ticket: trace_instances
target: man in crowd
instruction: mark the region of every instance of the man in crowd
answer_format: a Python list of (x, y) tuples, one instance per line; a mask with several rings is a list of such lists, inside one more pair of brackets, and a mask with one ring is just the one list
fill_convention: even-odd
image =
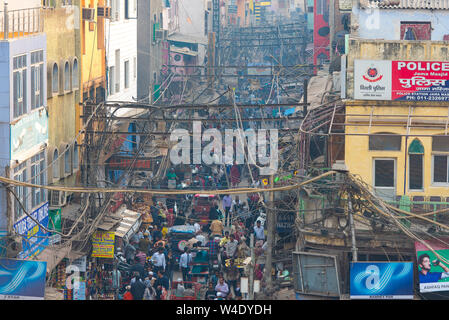
[(261, 221), (257, 219), (256, 226), (254, 226), (254, 230), (255, 236), (256, 241), (260, 240), (264, 241), (265, 239), (264, 229), (261, 225)]
[(228, 296), (229, 292), (229, 287), (227, 283), (225, 281), (223, 277), (220, 277), (220, 278), (216, 286), (215, 285), (215, 290), (217, 293), (217, 297), (220, 297), (225, 298)]
[(163, 247), (159, 247), (157, 252), (154, 253), (151, 259), (153, 262), (154, 268), (154, 272), (156, 272), (159, 270), (165, 271), (166, 263), (164, 251), (164, 249)]
[(180, 256), (179, 263), (183, 278), (183, 281), (188, 281), (189, 274), (192, 257), (189, 249), (187, 247), (185, 248), (184, 249), (184, 253)]
[(220, 221), (222, 220), (213, 220), (210, 226), (211, 235), (213, 236), (217, 236), (221, 237), (223, 235), (223, 231), (224, 227), (222, 222)]
[(222, 202), (223, 200), (223, 206), (225, 213), (225, 222), (224, 220), (225, 225), (228, 225), (229, 223), (228, 221), (229, 217), (229, 213), (231, 209), (232, 205), (232, 197), (229, 195), (227, 194), (223, 197)]
[(145, 232), (143, 236), (145, 236), (139, 242), (139, 247), (140, 251), (145, 252), (143, 253), (148, 254), (150, 246), (149, 233), (147, 232)]
[(233, 259), (237, 250), (238, 244), (238, 242), (233, 234), (230, 235), (230, 240), (229, 242), (225, 244), (225, 258), (228, 259)]
[(134, 300), (143, 300), (144, 293), (146, 288), (145, 284), (144, 284), (140, 275), (137, 275), (136, 277), (136, 281), (131, 284), (131, 289), (130, 291), (132, 295)]

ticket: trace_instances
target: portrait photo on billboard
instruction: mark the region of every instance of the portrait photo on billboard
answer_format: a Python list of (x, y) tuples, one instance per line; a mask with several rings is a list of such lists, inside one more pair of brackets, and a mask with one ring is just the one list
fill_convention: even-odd
[[(424, 241), (428, 246), (425, 245), (419, 242), (415, 242), (415, 248), (417, 256), (417, 267), (420, 290), (421, 293), (435, 292), (440, 291), (449, 291), (449, 238), (439, 240), (428, 240)], [(430, 250), (431, 247), (434, 250)]]

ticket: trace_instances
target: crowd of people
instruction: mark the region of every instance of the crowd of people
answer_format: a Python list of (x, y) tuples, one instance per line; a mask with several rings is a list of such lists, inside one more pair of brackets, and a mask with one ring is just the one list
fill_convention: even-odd
[[(151, 207), (151, 224), (145, 223), (122, 247), (117, 249), (119, 255), (123, 260), (114, 271), (114, 277), (113, 281), (117, 299), (130, 300), (162, 300), (170, 298), (170, 293), (181, 288), (192, 289), (188, 283), (192, 283), (192, 263), (197, 255), (206, 252), (209, 263), (208, 275), (203, 285), (207, 290), (198, 298), (207, 300), (212, 299), (243, 299), (240, 287), (240, 277), (248, 271), (242, 264), (244, 260), (251, 256), (249, 244), (250, 235), (254, 232), (256, 261), (254, 272), (255, 279), (262, 280), (264, 264), (264, 253), (266, 248), (264, 227), (261, 220), (254, 217), (247, 219), (239, 218), (239, 209), (245, 206), (256, 209), (257, 196), (249, 195), (247, 200), (248, 205), (235, 196), (225, 195), (221, 200), (218, 196), (210, 208), (208, 223), (204, 225), (193, 218), (184, 215), (178, 216), (178, 212), (172, 213), (162, 201), (155, 201)], [(176, 255), (178, 248), (174, 247), (170, 239), (169, 228), (176, 225), (183, 225), (192, 227), (194, 235), (188, 242), (182, 253)], [(175, 274), (181, 274), (175, 280)]]

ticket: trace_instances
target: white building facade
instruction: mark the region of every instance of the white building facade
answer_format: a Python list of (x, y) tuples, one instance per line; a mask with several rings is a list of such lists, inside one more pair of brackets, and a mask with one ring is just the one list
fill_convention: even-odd
[(138, 70), (137, 63), (137, 0), (108, 0), (108, 4), (111, 8), (111, 18), (106, 22), (105, 29), (106, 61), (108, 88), (107, 89), (107, 101), (133, 101), (137, 96), (137, 74)]

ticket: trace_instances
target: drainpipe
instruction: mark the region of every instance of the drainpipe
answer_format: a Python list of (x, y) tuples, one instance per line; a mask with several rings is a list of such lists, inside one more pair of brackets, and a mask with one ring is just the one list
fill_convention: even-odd
[(9, 20), (8, 7), (8, 3), (6, 0), (4, 3), (4, 20), (3, 24), (4, 36), (4, 40), (7, 40), (9, 36)]

